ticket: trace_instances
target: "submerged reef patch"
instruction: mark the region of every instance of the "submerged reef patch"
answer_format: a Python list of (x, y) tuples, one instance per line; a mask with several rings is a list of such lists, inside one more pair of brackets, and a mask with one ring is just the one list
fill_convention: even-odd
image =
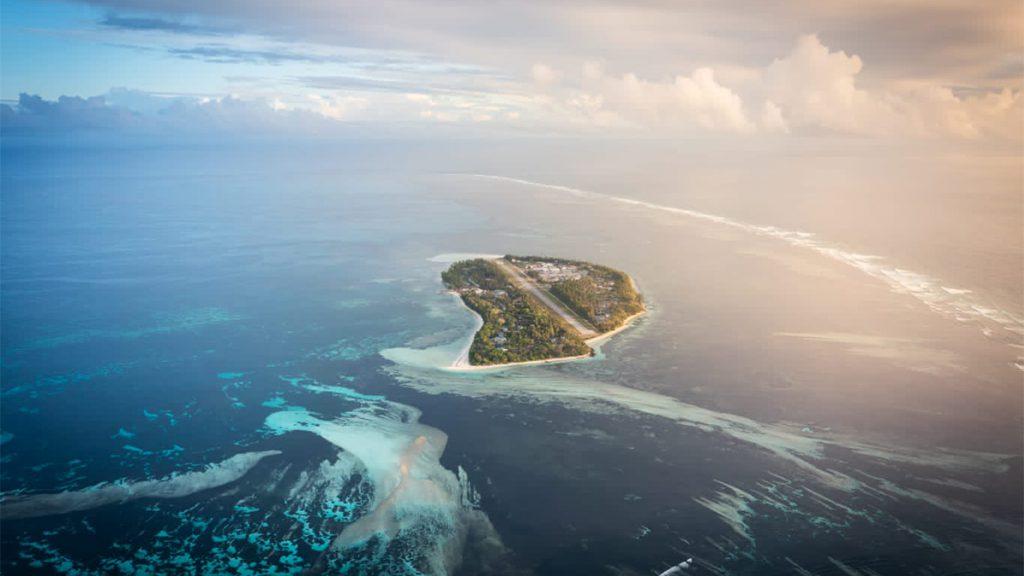
[(242, 477), (264, 458), (281, 453), (275, 450), (237, 454), (221, 462), (208, 465), (204, 470), (171, 475), (163, 478), (133, 482), (122, 480), (97, 485), (81, 490), (47, 494), (19, 495), (5, 498), (0, 507), (0, 519), (28, 518), (86, 510), (109, 504), (121, 503), (142, 498), (177, 498), (225, 485)]
[(369, 486), (372, 496), (362, 517), (352, 518), (355, 508), (351, 502), (325, 501), (326, 513), (350, 522), (329, 545), (337, 559), (345, 558), (341, 571), (353, 573), (408, 573), (391, 565), (402, 561), (422, 574), (450, 574), (459, 568), (465, 560), (476, 565), (482, 562), (500, 562), (505, 554), (504, 546), (484, 512), (478, 508), (477, 498), (464, 471), (453, 473), (439, 463), (448, 438), (439, 430), (419, 423), (420, 414), (417, 409), (369, 395), (355, 395), (351, 389), (341, 388), (336, 391), (346, 397), (364, 401), (365, 405), (335, 418), (323, 418), (301, 408), (276, 412), (266, 418), (266, 427), (278, 434), (300, 431), (314, 433), (345, 452), (347, 471), (337, 476), (340, 480), (357, 473)]

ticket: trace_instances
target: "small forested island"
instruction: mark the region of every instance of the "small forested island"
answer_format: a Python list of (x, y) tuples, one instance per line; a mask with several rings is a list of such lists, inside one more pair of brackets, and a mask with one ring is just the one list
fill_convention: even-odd
[(642, 298), (630, 277), (621, 271), (588, 262), (543, 257), (506, 255), (500, 258), (480, 258), (456, 262), (441, 274), (447, 288), (459, 295), (464, 303), (481, 317), (482, 324), (469, 347), (467, 360), (470, 366), (490, 366), (526, 362), (538, 362), (586, 357), (595, 353), (587, 342), (622, 328), (629, 320), (645, 311)]

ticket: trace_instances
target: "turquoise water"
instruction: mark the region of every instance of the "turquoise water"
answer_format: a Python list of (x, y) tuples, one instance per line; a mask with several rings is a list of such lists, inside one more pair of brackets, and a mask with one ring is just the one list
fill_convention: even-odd
[[(1019, 574), (1021, 558), (1020, 391), (1014, 351), (970, 321), (958, 322), (856, 269), (765, 235), (528, 186), (460, 177), (422, 161), (395, 162), (378, 151), (49, 151), (4, 149), (2, 237), (2, 561), (4, 573), (393, 574), (651, 574), (693, 556), (696, 574)], [(473, 327), (473, 318), (439, 286), (446, 253), (544, 253), (603, 262), (634, 274), (652, 311), (585, 362), (480, 373), (445, 372)]]

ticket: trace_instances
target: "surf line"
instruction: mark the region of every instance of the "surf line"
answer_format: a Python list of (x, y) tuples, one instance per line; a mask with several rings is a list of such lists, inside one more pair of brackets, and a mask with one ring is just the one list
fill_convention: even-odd
[[(538, 182), (500, 175), (455, 173), (450, 176), (484, 179), (540, 188), (595, 201), (608, 201), (635, 207), (679, 215), (728, 227), (752, 234), (781, 240), (792, 246), (807, 249), (852, 267), (886, 284), (893, 292), (912, 296), (934, 312), (961, 322), (972, 322), (980, 326), (983, 335), (1017, 347), (1024, 332), (1024, 318), (982, 302), (969, 290), (951, 288), (931, 276), (897, 267), (885, 261), (883, 257), (850, 251), (820, 239), (814, 233), (790, 230), (772, 226), (747, 223), (727, 217), (698, 211), (580, 189), (567, 186)], [(998, 337), (992, 327), (1001, 328)]]

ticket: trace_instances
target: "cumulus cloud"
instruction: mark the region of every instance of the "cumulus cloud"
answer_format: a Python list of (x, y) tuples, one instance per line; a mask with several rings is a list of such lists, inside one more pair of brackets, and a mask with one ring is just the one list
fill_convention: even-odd
[(784, 109), (790, 121), (797, 125), (818, 127), (845, 132), (871, 133), (891, 130), (896, 119), (894, 111), (886, 102), (857, 87), (856, 78), (863, 68), (862, 60), (856, 55), (848, 55), (842, 51), (831, 51), (814, 35), (805, 35), (800, 38), (791, 53), (770, 63), (764, 75), (764, 88), (770, 100)]
[(142, 132), (198, 133), (214, 130), (227, 133), (337, 134), (356, 122), (395, 132), (440, 124), (455, 126), (489, 126), (488, 131), (521, 130), (549, 133), (599, 132), (606, 135), (656, 134), (666, 136), (709, 133), (747, 137), (768, 134), (851, 134), (876, 138), (930, 138), (1020, 143), (1024, 114), (1020, 89), (964, 92), (926, 81), (881, 82), (864, 80), (868, 66), (858, 55), (827, 47), (816, 34), (800, 36), (788, 52), (759, 68), (744, 69), (742, 74), (705, 65), (675, 76), (651, 78), (632, 71), (611, 73), (597, 60), (584, 60), (562, 68), (536, 62), (522, 78), (504, 78), (497, 74), (455, 74), (413, 70), (390, 76), (344, 75), (293, 75), (285, 92), (279, 85), (251, 90), (247, 96), (195, 97), (160, 97), (144, 92), (116, 89), (103, 96), (88, 98), (66, 96), (53, 101), (23, 94), (17, 105), (1, 107), (4, 134), (93, 130), (124, 130)]
[(747, 133), (754, 131), (755, 126), (746, 115), (741, 97), (733, 91), (717, 82), (712, 68), (699, 68), (688, 76), (678, 76), (671, 80), (657, 81), (642, 79), (632, 72), (619, 77), (606, 76), (598, 65), (592, 63), (584, 66), (584, 89), (570, 95), (565, 99), (569, 107), (603, 126), (614, 125), (690, 129)]
[(617, 75), (606, 73), (603, 65), (595, 61), (584, 61), (576, 77), (562, 76), (554, 83), (546, 68), (534, 70), (533, 82), (544, 95), (534, 113), (546, 115), (549, 121), (667, 134), (706, 132), (742, 135), (771, 134), (851, 134), (865, 137), (983, 139), (1020, 141), (1022, 126), (1022, 103), (1019, 90), (1006, 89), (963, 96), (951, 89), (928, 82), (878, 82), (862, 85), (865, 63), (858, 55), (827, 47), (816, 34), (800, 36), (788, 53), (759, 68), (744, 69), (742, 75), (726, 69), (733, 85), (722, 81), (715, 67), (697, 67), (693, 72), (666, 79), (647, 79), (633, 72)]
[(1008, 89), (960, 97), (950, 88), (928, 85), (922, 85), (904, 89), (907, 101), (902, 103), (909, 129), (920, 134), (946, 134), (972, 140), (990, 138), (1019, 141), (1024, 133), (1024, 103), (1021, 98), (1021, 92)]
[[(147, 99), (125, 92), (100, 99), (68, 97), (51, 102), (30, 99), (4, 108), (5, 130), (60, 126), (64, 129), (166, 125), (188, 131), (190, 122), (234, 128), (251, 121), (257, 130), (335, 130), (338, 123), (367, 122), (403, 130), (412, 125), (472, 124), (545, 133), (657, 134), (661, 136), (719, 134), (753, 138), (762, 135), (850, 134), (874, 138), (920, 138), (1019, 143), (1022, 138), (1020, 0), (970, 1), (867, 0), (858, 4), (789, 0), (765, 6), (745, 0), (699, 0), (685, 10), (666, 2), (631, 3), (590, 0), (556, 4), (531, 0), (494, 6), (459, 0), (428, 8), (412, 0), (390, 2), (310, 0), (299, 7), (271, 0), (178, 1), (74, 0), (91, 5), (93, 29), (74, 30), (77, 39), (178, 59), (174, 65), (207, 79), (197, 90), (221, 93), (216, 99)], [(772, 34), (754, 34), (769, 16), (773, 23)], [(251, 82), (229, 80), (245, 75)]]
[[(628, 121), (617, 113), (606, 108), (604, 95), (581, 92), (568, 98), (565, 102), (569, 112), (568, 120), (586, 124), (599, 128), (635, 128), (635, 124)], [(556, 113), (560, 113), (559, 109)]]
[(773, 102), (769, 100), (763, 103), (761, 115), (760, 124), (763, 130), (767, 132), (772, 132), (789, 133), (788, 123), (783, 116), (780, 108)]
[(280, 136), (292, 138), (325, 137), (421, 135), (427, 133), (437, 136), (436, 125), (445, 125), (458, 134), (477, 134), (479, 127), (501, 123), (497, 130), (519, 124), (521, 111), (515, 101), (491, 100), (458, 93), (398, 92), (347, 94), (324, 90), (302, 94), (299, 98), (226, 96), (220, 97), (164, 96), (118, 87), (105, 95), (86, 98), (68, 96), (47, 100), (35, 95), (22, 94), (16, 105), (0, 104), (0, 128), (4, 137), (76, 138), (88, 134), (100, 137), (125, 135), (166, 139), (200, 137), (249, 137)]
[(346, 107), (353, 108), (353, 102), (330, 99), (315, 102), (317, 110), (295, 109), (276, 101), (261, 99), (244, 99), (232, 96), (217, 98), (176, 97), (166, 98), (135, 91), (119, 89), (106, 96), (89, 97), (63, 96), (54, 101), (46, 100), (36, 95), (21, 94), (16, 105), (0, 104), (0, 122), (4, 136), (42, 135), (47, 136), (73, 135), (82, 133), (111, 134), (120, 133), (167, 136), (210, 133), (231, 134), (288, 133), (314, 135), (337, 127), (337, 119), (343, 117)]
[(287, 132), (306, 129), (316, 131), (327, 122), (328, 117), (312, 111), (275, 107), (273, 102), (261, 99), (244, 99), (232, 96), (222, 98), (176, 99), (168, 106), (157, 113), (155, 120), (159, 125), (183, 131), (252, 132)]
[(743, 108), (743, 103), (740, 97), (729, 89), (716, 82), (712, 68), (700, 68), (695, 71), (691, 77), (677, 77), (673, 87), (673, 93), (683, 110), (692, 115), (700, 125), (706, 128), (721, 128), (737, 132), (753, 132), (754, 126), (747, 118)]
[[(310, 94), (308, 97), (310, 101), (314, 103), (315, 111), (324, 117), (336, 120), (344, 120), (349, 118), (353, 113), (366, 107), (367, 103), (366, 98), (350, 97), (341, 97), (327, 96), (316, 94)], [(282, 105), (275, 107), (279, 110), (287, 110), (288, 108)]]
[(140, 115), (126, 108), (108, 106), (104, 97), (100, 96), (85, 98), (74, 96), (62, 96), (54, 101), (45, 100), (37, 95), (23, 94), (19, 96), (18, 104), (14, 107), (7, 104), (0, 104), (0, 122), (5, 132), (11, 130), (48, 131), (58, 129), (94, 129), (112, 127), (126, 127), (141, 123)]
[(881, 136), (939, 137), (979, 138), (983, 137), (1019, 138), (1022, 126), (1020, 92), (1007, 89), (961, 98), (948, 88), (925, 82), (900, 82), (885, 84), (870, 90), (858, 85), (865, 65), (860, 57), (840, 50), (833, 51), (822, 43), (818, 35), (801, 36), (789, 54), (772, 62), (763, 73), (761, 89), (773, 106), (777, 106), (788, 125), (804, 129), (822, 129), (836, 132)]
[(562, 77), (563, 73), (548, 66), (542, 63), (535, 63), (531, 69), (531, 73), (533, 80), (539, 84), (545, 85), (557, 83)]

